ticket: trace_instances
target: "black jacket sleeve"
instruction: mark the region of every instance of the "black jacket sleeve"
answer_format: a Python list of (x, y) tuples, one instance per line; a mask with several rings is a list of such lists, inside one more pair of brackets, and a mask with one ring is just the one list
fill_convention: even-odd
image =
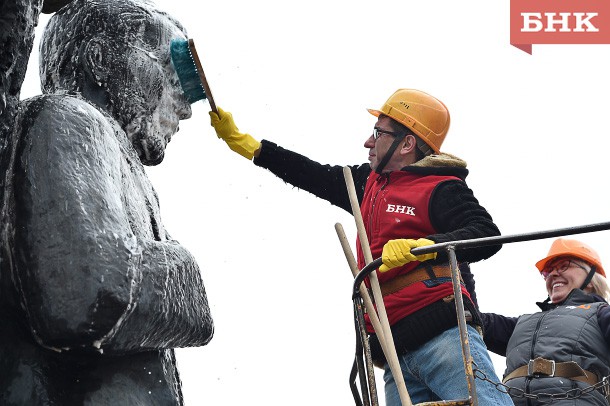
[[(351, 213), (352, 212), (343, 172), (343, 167), (338, 165), (323, 165), (295, 152), (283, 148), (270, 141), (263, 140), (259, 157), (253, 159), (254, 164), (267, 169), (286, 182), (294, 186), (307, 191), (322, 199)], [(371, 171), (369, 164), (350, 166), (358, 198), (361, 202), (366, 181)]]
[[(501, 356), (506, 356), (506, 351), (509, 340), (515, 328), (518, 318), (516, 317), (508, 317), (493, 313), (479, 313), (483, 324), (484, 335), (483, 333), (484, 342), (489, 350)], [(475, 281), (473, 276), (467, 263), (460, 263), (459, 269), (465, 286), (470, 295), (472, 300), (478, 309), (478, 306), (475, 289)]]
[(506, 351), (509, 340), (513, 333), (519, 317), (508, 317), (493, 313), (481, 313), (484, 326), (484, 342), (489, 350), (501, 356), (506, 356)]
[[(438, 233), (427, 237), (436, 243), (496, 236), (500, 235), (500, 231), (485, 208), (481, 206), (471, 190), (464, 181), (457, 180), (440, 183), (434, 191), (430, 203), (429, 211), (432, 224)], [(500, 245), (457, 250), (456, 255), (459, 262), (475, 262), (490, 257), (500, 250)], [(447, 259), (446, 253), (439, 253), (438, 259), (443, 261)]]
[(471, 273), (469, 263), (463, 262), (459, 264), (459, 268), (462, 280), (469, 294), (474, 305), (478, 310), (478, 303), (475, 288), (475, 282), (474, 275)]

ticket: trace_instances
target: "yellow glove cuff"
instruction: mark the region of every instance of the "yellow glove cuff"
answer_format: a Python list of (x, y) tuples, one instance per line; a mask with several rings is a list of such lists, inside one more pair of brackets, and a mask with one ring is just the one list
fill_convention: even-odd
[(218, 137), (224, 140), (230, 148), (232, 150), (250, 160), (253, 158), (255, 152), (261, 147), (261, 143), (248, 134), (241, 133), (235, 124), (231, 113), (223, 111), (222, 109), (218, 108), (218, 112), (209, 112), (211, 120), (211, 124), (214, 128)]
[[(437, 257), (437, 252), (431, 252), (433, 253), (429, 253), (416, 256), (417, 260), (420, 261), (424, 261), (434, 259)], [(419, 238), (421, 239), (416, 240), (417, 247), (422, 247), (432, 245), (436, 244), (435, 243), (435, 242), (431, 240), (423, 238)]]
[(254, 153), (261, 147), (261, 142), (256, 140), (248, 134), (240, 134), (240, 138), (234, 138), (225, 140), (230, 149), (246, 158), (250, 160), (254, 157)]

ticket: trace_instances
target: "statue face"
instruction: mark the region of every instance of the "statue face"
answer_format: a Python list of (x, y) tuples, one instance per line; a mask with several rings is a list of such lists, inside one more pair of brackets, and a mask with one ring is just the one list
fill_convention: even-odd
[(179, 120), (190, 118), (191, 108), (184, 95), (170, 57), (170, 43), (173, 38), (185, 38), (185, 34), (166, 16), (154, 13), (154, 21), (143, 25), (138, 40), (118, 46), (114, 58), (116, 62), (110, 70), (121, 73), (117, 75), (109, 75), (107, 82), (107, 91), (109, 99), (109, 111), (119, 121), (145, 165), (156, 165), (163, 160), (166, 146), (178, 129)]

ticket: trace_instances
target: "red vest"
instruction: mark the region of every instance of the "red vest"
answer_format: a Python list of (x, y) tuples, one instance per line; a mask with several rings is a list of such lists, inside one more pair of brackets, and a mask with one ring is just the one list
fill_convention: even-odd
[[(373, 259), (381, 257), (383, 248), (386, 242), (392, 239), (406, 238), (417, 239), (438, 233), (431, 224), (429, 214), (430, 197), (436, 186), (447, 180), (460, 180), (453, 176), (421, 175), (404, 171), (394, 171), (387, 175), (371, 174), (367, 181), (361, 207), (362, 215)], [(424, 282), (417, 282), (404, 288), (397, 292), (384, 297), (384, 301), (389, 321), (391, 325), (414, 312), (453, 293), (451, 281), (428, 287)], [(382, 283), (400, 274), (406, 273), (418, 266), (421, 262), (412, 262), (381, 274), (377, 271), (378, 281)], [(362, 269), (365, 265), (364, 255), (358, 238), (357, 245), (358, 268)], [(369, 332), (374, 332), (366, 315)], [(467, 295), (466, 289), (462, 286), (462, 292)]]

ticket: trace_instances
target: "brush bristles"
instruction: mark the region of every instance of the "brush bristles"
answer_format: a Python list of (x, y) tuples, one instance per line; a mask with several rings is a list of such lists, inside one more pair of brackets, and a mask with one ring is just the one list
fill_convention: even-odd
[(173, 39), (170, 45), (171, 58), (179, 79), (183, 91), (190, 104), (200, 100), (206, 99), (206, 95), (192, 55), (188, 45), (188, 41), (181, 39)]

